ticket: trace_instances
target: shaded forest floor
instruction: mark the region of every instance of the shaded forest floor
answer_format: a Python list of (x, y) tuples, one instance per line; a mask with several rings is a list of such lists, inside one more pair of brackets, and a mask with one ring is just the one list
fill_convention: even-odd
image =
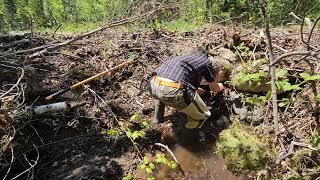
[[(281, 94), (280, 97), (296, 98), (280, 109), (281, 127), (283, 131), (280, 144), (273, 130), (271, 102), (248, 108), (246, 118), (233, 109), (235, 97), (244, 96), (252, 97), (265, 95), (267, 92), (254, 92), (242, 91), (231, 85), (224, 93), (208, 99), (214, 115), (198, 130), (188, 130), (184, 129), (185, 117), (168, 107), (166, 112), (167, 122), (155, 126), (151, 121), (154, 109), (153, 99), (148, 94), (145, 87), (148, 79), (153, 71), (164, 61), (173, 56), (188, 53), (196, 46), (208, 46), (217, 57), (221, 56), (221, 48), (229, 49), (238, 57), (231, 60), (235, 68), (265, 57), (266, 44), (259, 35), (260, 31), (233, 27), (213, 26), (190, 32), (181, 33), (164, 30), (153, 30), (141, 32), (120, 33), (115, 30), (99, 32), (83, 39), (56, 52), (51, 52), (39, 57), (25, 60), (23, 55), (15, 55), (2, 59), (0, 69), (1, 93), (7, 91), (11, 85), (16, 83), (21, 74), (20, 66), (24, 71), (23, 77), (16, 89), (2, 99), (0, 117), (1, 123), (1, 177), (5, 176), (9, 179), (18, 175), (27, 169), (28, 171), (18, 178), (27, 179), (119, 179), (130, 174), (137, 179), (145, 179), (152, 176), (161, 179), (254, 179), (268, 176), (272, 179), (310, 176), (313, 180), (320, 176), (319, 166), (320, 162), (319, 152), (313, 148), (320, 142), (312, 143), (317, 135), (319, 119), (319, 106), (315, 98), (320, 89), (318, 81), (302, 84), (302, 89)], [(219, 133), (233, 123), (240, 123), (242, 127), (262, 141), (266, 141), (272, 151), (280, 152), (284, 149), (289, 150), (291, 142), (299, 142), (307, 144), (313, 147), (295, 146), (292, 153), (279, 164), (270, 168), (266, 165), (274, 164), (279, 157), (267, 158), (265, 166), (269, 168), (252, 169), (237, 177), (225, 169), (225, 161), (215, 153), (215, 144), (219, 137)], [(154, 168), (152, 174), (146, 174), (145, 170), (138, 167), (144, 156), (152, 160), (158, 152), (164, 152), (170, 158), (166, 150), (154, 145), (159, 142), (169, 146), (180, 161), (185, 177), (178, 170), (174, 171), (161, 165)], [(90, 83), (75, 91), (69, 92), (50, 102), (43, 100), (46, 96), (59, 90), (123, 62), (129, 59), (137, 59), (137, 62), (108, 77), (104, 77)], [(292, 51), (304, 48), (298, 31), (289, 31), (281, 29), (273, 29), (272, 34), (276, 54), (282, 54), (283, 50)], [(279, 64), (296, 80), (299, 72), (319, 73), (319, 62), (312, 61), (308, 64), (298, 58), (284, 61)], [(63, 101), (69, 102), (74, 106), (67, 112), (40, 116), (28, 113), (27, 107)], [(20, 46), (12, 44), (20, 39), (2, 39), (0, 46), (2, 52), (25, 49), (44, 44), (53, 40), (35, 36), (34, 40)], [(144, 131), (144, 137), (132, 140), (128, 135), (128, 131)], [(320, 40), (320, 32), (316, 31), (311, 39), (316, 45)], [(56, 38), (61, 41), (66, 38), (61, 35)], [(12, 118), (6, 118), (5, 113), (9, 114)], [(261, 109), (258, 114), (255, 109)]]

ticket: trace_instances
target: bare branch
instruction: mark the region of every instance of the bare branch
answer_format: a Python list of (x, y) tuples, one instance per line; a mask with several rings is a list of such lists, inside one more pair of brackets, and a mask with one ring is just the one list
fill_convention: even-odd
[(300, 22), (303, 20), (294, 13), (295, 12), (290, 12), (289, 15), (290, 15), (294, 18)]
[(3, 180), (5, 180), (8, 175), (10, 171), (14, 160), (14, 156), (13, 149), (12, 145), (10, 146), (11, 152), (11, 158), (10, 165), (7, 171), (5, 176), (4, 176)]
[[(276, 134), (280, 133), (279, 132), (279, 123), (278, 114), (277, 95), (276, 85), (275, 80), (276, 82), (275, 67), (273, 66), (271, 66), (271, 84), (273, 111), (273, 116), (274, 126)], [(261, 5), (261, 9), (265, 20), (265, 27), (267, 39), (268, 48), (268, 52), (271, 64), (274, 63), (274, 55), (273, 55), (271, 38), (269, 24), (269, 16), (267, 16), (265, 7), (263, 6), (265, 5)]]
[(37, 153), (37, 158), (34, 163), (35, 164), (33, 164), (27, 169), (21, 173), (11, 179), (13, 180), (18, 178), (22, 175), (29, 171), (33, 168), (35, 167), (35, 166), (38, 162), (40, 156), (39, 153), (38, 148), (33, 144), (34, 147)]
[(63, 25), (61, 23), (55, 30), (52, 36), (53, 40), (54, 38), (54, 37), (59, 28)]
[(166, 149), (177, 164), (179, 169), (183, 176), (185, 175), (183, 169), (182, 171), (181, 165), (174, 154), (169, 148), (169, 147), (163, 144), (159, 143), (155, 143), (155, 145), (162, 147)]
[(310, 44), (310, 40), (314, 30), (317, 24), (320, 19), (320, 15), (316, 20), (315, 23), (314, 23), (312, 28), (310, 32), (307, 40), (307, 44)]
[(319, 51), (313, 52), (315, 51), (294, 51), (292, 52), (286, 53), (277, 58), (274, 62), (270, 63), (269, 67), (272, 67), (273, 66), (282, 60), (282, 59), (292, 56), (300, 55), (301, 56), (310, 56), (314, 57), (318, 59), (320, 59), (320, 53)]
[(11, 66), (2, 64), (0, 64), (0, 66), (8, 67), (10, 68), (19, 69), (21, 70), (21, 74), (19, 78), (16, 83), (17, 84), (15, 84), (6, 92), (0, 95), (0, 99), (7, 95), (8, 94), (16, 87), (17, 87), (24, 76), (24, 72), (23, 68)]
[(294, 146), (298, 146), (308, 148), (312, 150), (317, 151), (317, 149), (312, 146), (313, 145), (298, 142), (292, 141), (289, 147), (289, 149), (287, 153), (283, 155), (282, 155), (276, 160), (276, 164), (278, 164), (283, 160), (289, 156), (293, 153), (293, 150)]

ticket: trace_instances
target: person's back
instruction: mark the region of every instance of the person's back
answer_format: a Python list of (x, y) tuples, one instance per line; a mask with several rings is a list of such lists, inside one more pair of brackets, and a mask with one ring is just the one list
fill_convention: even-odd
[(213, 81), (213, 72), (207, 67), (210, 63), (209, 59), (207, 54), (203, 52), (199, 52), (197, 53), (179, 56), (173, 58), (165, 62), (159, 67), (156, 70), (156, 72), (157, 76), (173, 80), (174, 81), (179, 82), (185, 85), (186, 86), (190, 86), (190, 84), (193, 89), (195, 89), (199, 86), (201, 79), (203, 76), (209, 81)]

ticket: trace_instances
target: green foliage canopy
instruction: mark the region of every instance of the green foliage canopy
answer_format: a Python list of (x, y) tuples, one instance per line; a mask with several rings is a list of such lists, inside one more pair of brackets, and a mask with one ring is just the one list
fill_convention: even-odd
[[(153, 1), (141, 0), (0, 0), (0, 32), (6, 30), (25, 30), (34, 27), (38, 28), (49, 27), (55, 28), (58, 24), (81, 24), (105, 22), (130, 16), (138, 13), (142, 13), (153, 9), (161, 5), (169, 5), (173, 4), (179, 6), (178, 11), (173, 12), (169, 11), (162, 14), (155, 21), (147, 21), (147, 23), (160, 24), (167, 23), (170, 21), (182, 21), (198, 25), (225, 20), (232, 17), (234, 22), (241, 22), (253, 25), (259, 25), (263, 23), (261, 16), (259, 14), (260, 11), (256, 0), (157, 0)], [(316, 18), (320, 9), (320, 0), (268, 0), (267, 7), (268, 11), (271, 16), (271, 22), (275, 25), (285, 24), (294, 21), (292, 17), (290, 17), (289, 12), (293, 12), (302, 18), (305, 13), (311, 18)]]

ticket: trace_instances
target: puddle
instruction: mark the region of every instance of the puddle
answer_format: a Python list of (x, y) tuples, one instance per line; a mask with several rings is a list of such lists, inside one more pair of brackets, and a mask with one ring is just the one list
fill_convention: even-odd
[[(195, 180), (216, 180), (220, 179), (227, 180), (246, 180), (250, 178), (242, 176), (236, 176), (227, 170), (225, 163), (222, 157), (218, 156), (214, 151), (215, 144), (222, 129), (217, 127), (216, 121), (209, 121), (204, 124), (204, 128), (197, 130), (189, 130), (180, 125), (183, 121), (179, 116), (175, 116), (173, 120), (173, 128), (171, 136), (175, 142), (171, 144), (170, 148), (173, 152), (180, 163), (181, 167), (185, 174), (185, 177), (182, 177), (181, 172), (179, 175), (175, 174), (169, 174), (173, 172), (169, 169), (165, 169), (160, 170), (156, 178), (157, 179), (172, 179)], [(172, 140), (169, 142), (173, 142)]]
[(192, 179), (197, 180), (201, 179), (212, 180), (216, 180), (220, 179), (227, 180), (245, 180), (249, 178), (243, 177), (235, 176), (225, 168), (225, 163), (223, 159), (217, 155), (212, 152), (207, 151), (206, 153), (203, 152), (199, 154), (196, 154), (183, 147), (180, 145), (176, 145), (174, 149), (174, 153), (181, 164), (181, 167), (185, 173), (185, 178), (182, 179)]

